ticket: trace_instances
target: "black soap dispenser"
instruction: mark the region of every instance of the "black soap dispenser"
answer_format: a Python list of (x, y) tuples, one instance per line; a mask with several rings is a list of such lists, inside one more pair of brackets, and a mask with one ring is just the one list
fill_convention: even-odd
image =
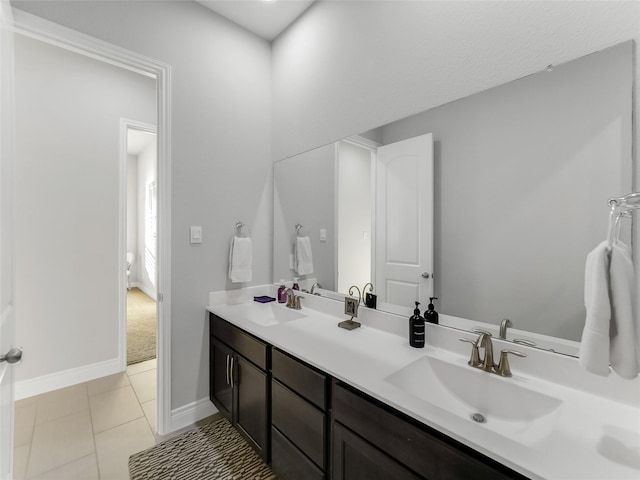
[(425, 344), (425, 319), (420, 315), (420, 311), (418, 308), (419, 302), (415, 302), (416, 307), (414, 310), (414, 315), (410, 317), (410, 327), (409, 338), (410, 346), (416, 348), (423, 348)]
[(439, 324), (439, 316), (438, 312), (436, 312), (434, 308), (433, 300), (438, 299), (437, 297), (430, 297), (430, 302), (428, 306), (428, 310), (426, 311), (424, 315), (425, 321), (426, 321), (433, 324)]

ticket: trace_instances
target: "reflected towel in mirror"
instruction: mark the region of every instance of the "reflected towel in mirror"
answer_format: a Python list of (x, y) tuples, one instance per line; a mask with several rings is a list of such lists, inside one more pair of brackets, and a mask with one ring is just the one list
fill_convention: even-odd
[(295, 269), (298, 274), (304, 275), (313, 273), (313, 262), (310, 237), (306, 236), (296, 236), (294, 256), (295, 258)]
[(231, 242), (229, 258), (229, 278), (233, 283), (248, 282), (252, 280), (252, 240), (248, 237), (240, 237), (233, 235)]

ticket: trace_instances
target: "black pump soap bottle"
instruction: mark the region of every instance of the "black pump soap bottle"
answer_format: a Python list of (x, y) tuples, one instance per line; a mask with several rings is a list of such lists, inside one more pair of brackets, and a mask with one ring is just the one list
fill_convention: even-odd
[(424, 315), (425, 321), (426, 321), (433, 324), (439, 324), (439, 316), (438, 312), (435, 311), (433, 301), (435, 299), (439, 299), (436, 297), (430, 297), (430, 302), (428, 306), (428, 310), (426, 311)]
[(425, 344), (425, 319), (420, 315), (420, 311), (418, 308), (419, 302), (415, 301), (416, 307), (414, 310), (414, 315), (410, 317), (409, 341), (411, 347), (419, 348), (423, 348)]

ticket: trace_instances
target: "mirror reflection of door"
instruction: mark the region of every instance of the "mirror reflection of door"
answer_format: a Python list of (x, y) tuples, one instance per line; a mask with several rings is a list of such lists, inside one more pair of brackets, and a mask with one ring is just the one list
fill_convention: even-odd
[(338, 141), (336, 158), (337, 200), (337, 256), (336, 283), (338, 292), (347, 292), (352, 284), (362, 288), (367, 282), (373, 282), (378, 301), (411, 307), (416, 300), (424, 304), (433, 293), (433, 134), (427, 134), (376, 148), (348, 140)]
[(426, 304), (429, 297), (433, 295), (433, 150), (433, 134), (425, 134), (378, 148), (376, 167), (376, 200), (375, 229), (376, 233), (375, 266), (375, 288), (379, 301), (412, 307), (414, 300)]

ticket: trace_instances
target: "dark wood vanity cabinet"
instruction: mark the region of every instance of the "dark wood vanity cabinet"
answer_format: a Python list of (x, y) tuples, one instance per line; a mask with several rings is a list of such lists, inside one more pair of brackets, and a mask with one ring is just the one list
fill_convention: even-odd
[(222, 414), (238, 429), (265, 461), (268, 461), (268, 440), (269, 386), (267, 370), (267, 361), (268, 349), (267, 344), (232, 325), (213, 314), (210, 314), (210, 398)]
[(333, 462), (332, 479), (337, 480), (411, 480), (424, 478), (419, 476), (341, 424), (337, 422), (333, 424), (332, 454)]
[(210, 397), (221, 413), (229, 419), (270, 466), (280, 480), (410, 480), (416, 479), (439, 480), (523, 480), (527, 478), (493, 460), (344, 383), (249, 334), (213, 314), (210, 314)]
[(499, 480), (514, 479), (523, 480), (527, 478), (440, 433), (408, 418), (380, 402), (340, 382), (334, 381), (332, 403), (333, 422), (332, 457), (332, 480), (383, 479), (475, 480)]
[(272, 424), (271, 428), (272, 440), (271, 467), (280, 480), (317, 479), (325, 479), (328, 466), (329, 417), (327, 411), (329, 378), (323, 373), (274, 348), (272, 348), (272, 392), (271, 401)]

